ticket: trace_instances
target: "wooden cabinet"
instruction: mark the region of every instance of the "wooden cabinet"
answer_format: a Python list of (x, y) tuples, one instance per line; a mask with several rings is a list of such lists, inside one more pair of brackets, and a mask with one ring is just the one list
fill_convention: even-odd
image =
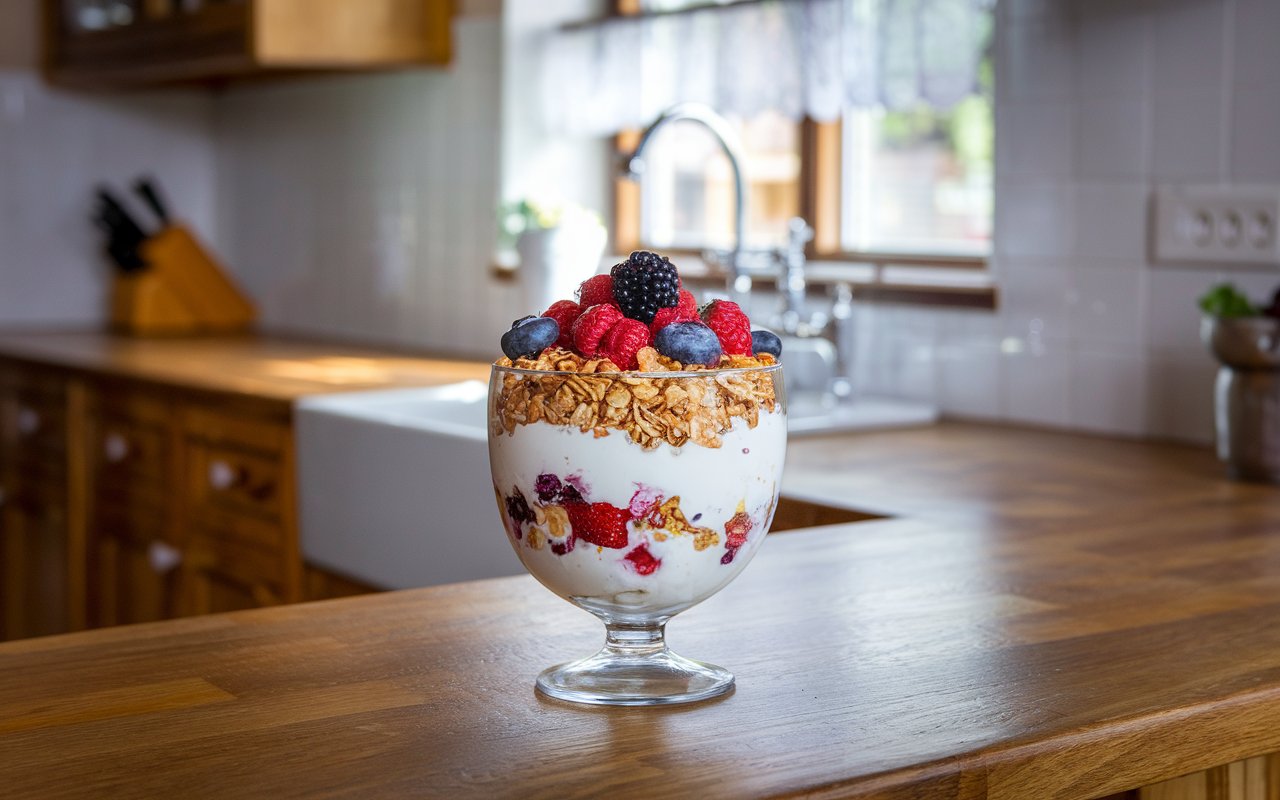
[(205, 0), (195, 3), (172, 0), (133, 0), (129, 2), (86, 3), (75, 0), (45, 0), (46, 70), (51, 81), (65, 85), (106, 88), (179, 83), (203, 83), (268, 74), (318, 70), (362, 70), (411, 65), (442, 65), (451, 58), (451, 0)]
[(215, 397), (171, 387), (76, 373), (0, 360), (0, 639), (13, 639), (73, 630), (264, 606), (356, 592), (361, 588), (309, 569), (304, 578), (296, 524), (292, 430), (287, 404)]
[(182, 501), (191, 534), (187, 555), (194, 613), (206, 613), (294, 602), (302, 599), (302, 578), (294, 506), (291, 428), (282, 423), (242, 418), (200, 408), (187, 408), (182, 417), (184, 471)]
[(88, 539), (89, 623), (98, 626), (150, 621), (182, 615), (185, 610), (181, 570), (183, 535), (171, 486), (180, 469), (173, 420), (173, 405), (138, 392), (104, 387), (91, 393), (87, 404), (86, 443), (89, 493)]
[(73, 413), (83, 402), (83, 387), (36, 369), (0, 375), (0, 553), (0, 604), (0, 629), (6, 639), (65, 632), (84, 627), (83, 537), (76, 508), (82, 497), (74, 461), (81, 454), (75, 435)]

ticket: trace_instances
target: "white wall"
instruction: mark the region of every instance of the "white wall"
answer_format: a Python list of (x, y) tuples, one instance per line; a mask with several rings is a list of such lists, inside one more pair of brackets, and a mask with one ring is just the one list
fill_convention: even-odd
[(206, 237), (213, 233), (214, 179), (210, 97), (194, 92), (137, 93), (115, 96), (70, 93), (47, 88), (36, 73), (37, 0), (5, 0), (0, 3), (0, 325), (96, 325), (104, 319), (109, 268), (100, 254), (102, 237), (90, 221), (93, 186), (105, 181), (121, 188), (142, 172), (154, 175), (163, 183), (178, 213)]
[(860, 320), (863, 383), (877, 390), (936, 398), (952, 414), (1110, 432), (1211, 441), (1213, 362), (1199, 342), (1195, 299), (1214, 282), (1227, 277), (1259, 298), (1280, 284), (1280, 271), (1220, 274), (1211, 269), (1152, 267), (1146, 245), (1147, 206), (1152, 186), (1173, 182), (1280, 183), (1280, 38), (1280, 4), (1271, 0), (1020, 0), (1002, 0), (999, 6), (995, 265), (1003, 295), (999, 314), (866, 308)]

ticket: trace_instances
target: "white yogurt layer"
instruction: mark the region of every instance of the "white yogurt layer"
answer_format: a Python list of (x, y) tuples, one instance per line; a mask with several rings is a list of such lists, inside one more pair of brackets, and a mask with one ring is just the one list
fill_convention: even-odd
[[(551, 541), (541, 542), (538, 535), (508, 536), (529, 573), (557, 594), (591, 607), (626, 614), (674, 613), (711, 596), (736, 576), (755, 553), (768, 530), (785, 457), (786, 429), (783, 413), (762, 413), (754, 430), (738, 417), (717, 450), (689, 443), (678, 449), (665, 444), (645, 451), (617, 430), (600, 439), (574, 428), (541, 422), (517, 426), (514, 432), (490, 437), (490, 458), (495, 486), (501, 495), (510, 496), (517, 487), (532, 507), (539, 499), (534, 487), (537, 476), (547, 473), (579, 482), (586, 502), (603, 502), (626, 509), (640, 487), (667, 497), (679, 496), (679, 507), (690, 523), (717, 532), (718, 543), (699, 551), (691, 535), (656, 536), (657, 531), (629, 522), (628, 546), (620, 549), (600, 547), (579, 539), (572, 550), (561, 555), (553, 551)], [(726, 564), (726, 524), (741, 507), (752, 520), (746, 541)], [(661, 565), (644, 575), (625, 556), (643, 543)]]

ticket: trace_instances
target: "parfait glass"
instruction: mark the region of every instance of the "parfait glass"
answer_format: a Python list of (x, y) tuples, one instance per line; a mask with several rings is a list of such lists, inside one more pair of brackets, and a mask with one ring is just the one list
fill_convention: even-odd
[(690, 702), (720, 695), (733, 687), (734, 675), (724, 668), (679, 656), (668, 649), (663, 634), (668, 619), (719, 591), (741, 572), (765, 538), (775, 510), (786, 447), (786, 405), (780, 364), (686, 371), (596, 373), (493, 367), (489, 389), (489, 452), (495, 495), (509, 540), (526, 569), (548, 589), (599, 618), (607, 628), (604, 647), (592, 656), (546, 669), (537, 677), (536, 688), (550, 697), (576, 702), (612, 705), (648, 705)]

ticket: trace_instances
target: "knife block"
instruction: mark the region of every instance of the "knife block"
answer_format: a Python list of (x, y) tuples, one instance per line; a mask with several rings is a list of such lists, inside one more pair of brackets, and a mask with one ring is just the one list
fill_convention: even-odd
[(138, 335), (166, 335), (241, 332), (251, 327), (256, 317), (256, 309), (225, 271), (207, 252), (187, 229), (179, 225), (170, 225), (141, 244), (140, 253), (147, 266), (143, 270), (117, 276), (112, 289), (110, 315), (112, 326), (122, 332)]

